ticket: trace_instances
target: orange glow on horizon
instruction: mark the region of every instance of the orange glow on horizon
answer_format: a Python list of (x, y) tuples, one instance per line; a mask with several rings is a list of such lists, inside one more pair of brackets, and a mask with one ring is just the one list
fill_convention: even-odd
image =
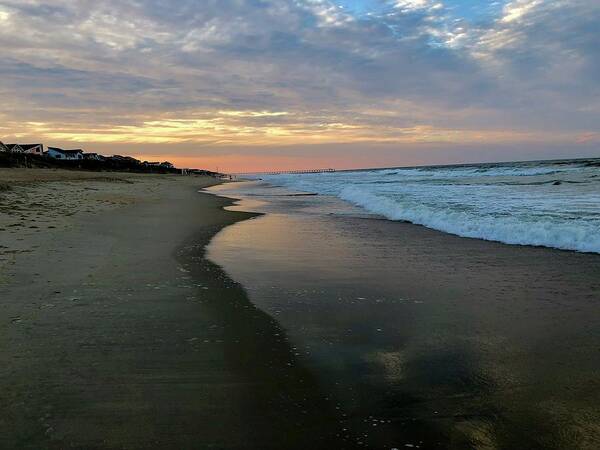
[[(421, 154), (418, 149), (429, 147), (456, 149), (469, 146), (473, 149), (503, 145), (509, 146), (559, 144), (567, 146), (580, 145), (598, 141), (598, 132), (554, 132), (501, 129), (459, 129), (422, 125), (407, 127), (386, 125), (383, 118), (397, 114), (393, 111), (365, 110), (361, 114), (379, 119), (368, 123), (339, 116), (278, 111), (206, 111), (179, 117), (161, 115), (155, 118), (146, 117), (137, 121), (138, 125), (103, 125), (91, 126), (85, 123), (9, 122), (0, 123), (1, 141), (36, 142), (67, 148), (80, 148), (106, 155), (118, 154), (130, 155), (142, 160), (155, 161), (169, 161), (181, 168), (194, 168), (231, 173), (237, 173), (328, 168), (341, 169), (418, 165), (436, 163), (460, 162), (460, 158), (447, 157), (441, 152)], [(346, 153), (345, 146), (384, 149)], [(477, 150), (468, 159), (477, 161)]]
[[(156, 161), (168, 161), (172, 163), (178, 168), (188, 168), (203, 169), (225, 173), (247, 173), (294, 170), (326, 169), (331, 168), (337, 170), (426, 165), (432, 163), (423, 155), (418, 152), (414, 152), (410, 155), (399, 152), (387, 156), (375, 155), (367, 151), (360, 155), (355, 155), (350, 159), (343, 154), (330, 154), (322, 156), (305, 157), (289, 155), (260, 155), (239, 153), (235, 154), (202, 156), (181, 156), (139, 153), (135, 153), (131, 155), (141, 160)], [(449, 161), (440, 161), (441, 165)]]
[(179, 168), (190, 168), (203, 169), (225, 173), (242, 173), (261, 172), (281, 170), (300, 170), (317, 168), (357, 168), (364, 167), (359, 164), (352, 167), (347, 167), (343, 157), (335, 158), (302, 158), (291, 156), (284, 156), (246, 155), (238, 154), (218, 156), (182, 156), (147, 154), (133, 154), (133, 156), (141, 160), (158, 161), (169, 161)]

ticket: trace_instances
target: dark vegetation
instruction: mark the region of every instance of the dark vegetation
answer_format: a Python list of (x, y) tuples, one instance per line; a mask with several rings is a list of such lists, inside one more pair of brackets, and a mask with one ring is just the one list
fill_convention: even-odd
[[(90, 159), (78, 160), (59, 160), (43, 156), (4, 152), (0, 152), (0, 167), (6, 167), (63, 169), (95, 171), (127, 172), (144, 173), (181, 174), (180, 169), (157, 166), (150, 166), (132, 158), (114, 159), (109, 157), (102, 160), (94, 160)], [(193, 173), (198, 174), (215, 176), (217, 174), (213, 172), (202, 170), (194, 170)]]

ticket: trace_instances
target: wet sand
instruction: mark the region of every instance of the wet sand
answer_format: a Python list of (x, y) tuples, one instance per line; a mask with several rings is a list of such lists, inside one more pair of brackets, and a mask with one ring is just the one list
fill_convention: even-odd
[(1, 223), (0, 318), (0, 449), (88, 449), (327, 448), (337, 439), (339, 415), (308, 371), (299, 365), (279, 324), (250, 304), (242, 287), (230, 280), (222, 270), (204, 258), (204, 248), (212, 236), (226, 226), (254, 215), (222, 210), (230, 201), (197, 191), (215, 182), (207, 178), (115, 174), (101, 175), (17, 170), (0, 172), (1, 181), (10, 187), (0, 193)]
[(334, 200), (286, 195), (276, 189), (257, 190), (224, 184), (209, 190), (236, 197), (236, 189), (248, 193), (234, 210), (267, 212), (263, 216), (227, 227), (210, 242), (207, 255), (245, 287), (252, 302), (282, 324), (301, 363), (313, 373), (344, 415), (343, 436), (348, 442), (370, 448), (595, 449), (600, 447), (600, 357), (600, 255), (496, 243), (453, 236), (407, 223), (393, 222), (373, 216), (359, 216)]
[[(198, 191), (215, 180), (189, 177), (15, 170), (0, 172), (0, 342), (0, 449), (169, 449), (490, 448), (598, 448), (598, 330), (600, 257), (593, 255), (505, 245), (450, 236), (417, 226), (374, 219), (294, 213), (295, 206), (286, 202), (278, 212), (257, 216), (251, 202), (232, 208), (231, 200)], [(313, 200), (309, 197), (292, 197), (301, 206)]]

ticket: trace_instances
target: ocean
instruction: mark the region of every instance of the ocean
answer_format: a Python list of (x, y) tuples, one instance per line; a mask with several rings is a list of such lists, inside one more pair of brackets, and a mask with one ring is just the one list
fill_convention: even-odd
[(396, 221), (405, 221), (464, 237), (476, 238), (510, 244), (540, 246), (584, 252), (600, 253), (600, 158), (544, 161), (380, 169), (301, 174), (264, 175), (256, 176), (273, 186), (279, 186), (289, 190), (339, 198), (368, 212)]

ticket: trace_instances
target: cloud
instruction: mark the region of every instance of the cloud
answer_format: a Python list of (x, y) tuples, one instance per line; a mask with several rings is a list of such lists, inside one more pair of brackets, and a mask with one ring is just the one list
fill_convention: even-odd
[[(480, 34), (472, 49), (474, 56), (481, 61), (481, 66), (494, 73), (498, 79), (499, 90), (504, 89), (513, 109), (518, 114), (520, 109), (529, 114), (536, 114), (548, 127), (579, 128), (597, 127), (599, 117), (589, 112), (600, 107), (600, 50), (597, 45), (597, 40), (600, 35), (597, 25), (600, 14), (600, 3), (591, 1), (573, 0), (544, 1), (540, 0), (519, 0), (507, 4), (501, 17), (487, 30)], [(529, 119), (532, 125), (539, 126), (539, 121)], [(521, 120), (527, 119), (519, 114)]]
[(3, 99), (0, 112), (11, 125), (12, 134), (38, 134), (42, 138), (103, 142), (126, 141), (156, 143), (196, 142), (202, 145), (280, 145), (289, 143), (358, 142), (445, 142), (568, 141), (597, 131), (600, 120), (599, 90), (600, 66), (599, 34), (600, 4), (590, 0), (516, 0), (497, 8), (497, 15), (475, 20), (461, 14), (458, 2), (421, 0), (373, 0), (371, 10), (356, 12), (342, 1), (320, 0), (141, 0), (135, 2), (78, 0), (0, 0), (0, 93)]

